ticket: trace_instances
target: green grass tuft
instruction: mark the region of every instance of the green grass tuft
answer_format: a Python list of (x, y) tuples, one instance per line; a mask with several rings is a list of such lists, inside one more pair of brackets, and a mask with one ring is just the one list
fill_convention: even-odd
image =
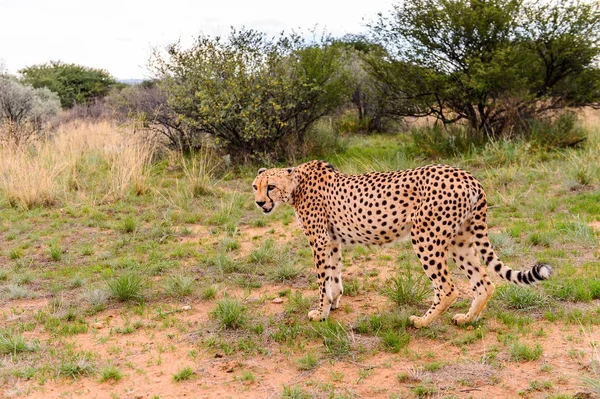
[(195, 374), (195, 373), (191, 367), (188, 366), (180, 370), (173, 375), (173, 381), (177, 382), (186, 381), (192, 379)]
[(195, 284), (195, 280), (194, 276), (182, 273), (178, 273), (167, 277), (164, 286), (165, 293), (170, 296), (177, 297), (183, 297), (191, 295), (193, 293)]
[(517, 342), (513, 342), (509, 348), (510, 360), (517, 362), (527, 361), (531, 361), (539, 359), (543, 352), (542, 346), (538, 342), (533, 346), (529, 346), (526, 344)]
[(104, 367), (100, 372), (100, 382), (104, 383), (109, 381), (118, 382), (123, 379), (123, 375), (122, 373), (119, 369), (112, 365), (111, 365)]
[(20, 353), (31, 352), (35, 351), (37, 349), (37, 345), (27, 342), (23, 336), (13, 331), (0, 331), (0, 354), (9, 354), (16, 355)]
[(311, 370), (315, 369), (318, 365), (318, 359), (317, 357), (314, 353), (310, 352), (296, 360), (296, 363), (298, 370), (304, 371)]
[(405, 330), (397, 331), (391, 329), (385, 331), (381, 336), (382, 343), (385, 350), (392, 353), (398, 353), (402, 349), (407, 347), (410, 341), (410, 336)]
[(407, 265), (404, 270), (398, 273), (396, 277), (389, 278), (382, 293), (386, 296), (394, 303), (399, 306), (414, 305), (422, 303), (430, 294), (429, 282), (424, 273), (418, 274), (412, 270)]
[(145, 279), (138, 274), (132, 273), (127, 273), (117, 277), (107, 280), (108, 287), (113, 297), (120, 301), (124, 302), (129, 301), (140, 302), (144, 302), (144, 294), (143, 294), (145, 283)]
[(536, 288), (530, 287), (525, 287), (509, 284), (499, 286), (495, 293), (497, 301), (506, 306), (512, 309), (523, 310), (528, 310), (540, 308), (546, 306), (549, 302), (548, 297), (540, 293)]
[(243, 327), (247, 321), (247, 308), (236, 299), (230, 298), (225, 298), (217, 302), (216, 308), (211, 313), (212, 317), (218, 320), (223, 327), (227, 329), (237, 329)]

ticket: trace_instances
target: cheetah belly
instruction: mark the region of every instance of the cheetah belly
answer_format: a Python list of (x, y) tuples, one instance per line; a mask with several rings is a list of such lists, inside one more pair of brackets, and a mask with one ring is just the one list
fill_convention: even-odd
[(413, 223), (407, 223), (403, 225), (391, 225), (387, 222), (385, 226), (368, 226), (361, 223), (357, 225), (346, 222), (334, 224), (330, 229), (333, 236), (340, 240), (344, 244), (380, 245), (406, 239), (409, 235)]

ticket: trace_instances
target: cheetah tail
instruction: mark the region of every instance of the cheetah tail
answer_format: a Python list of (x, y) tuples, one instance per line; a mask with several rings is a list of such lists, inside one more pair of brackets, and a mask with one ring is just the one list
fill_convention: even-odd
[(482, 256), (488, 268), (494, 270), (502, 279), (518, 285), (530, 285), (548, 279), (552, 273), (552, 269), (549, 265), (542, 263), (538, 263), (528, 270), (520, 271), (513, 270), (504, 264), (498, 257), (493, 250), (486, 235), (480, 244), (475, 246)]

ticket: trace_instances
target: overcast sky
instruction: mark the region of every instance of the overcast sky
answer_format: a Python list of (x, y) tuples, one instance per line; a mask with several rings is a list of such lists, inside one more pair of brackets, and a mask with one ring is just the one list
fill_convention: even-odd
[(316, 27), (337, 36), (347, 33), (358, 33), (366, 31), (365, 24), (375, 18), (378, 12), (388, 12), (391, 8), (391, 0), (370, 0), (361, 2), (345, 0), (298, 0), (294, 1), (250, 0), (246, 1), (230, 0), (193, 1), (189, 0), (105, 0), (97, 1), (75, 0), (0, 0), (0, 62), (12, 73), (26, 66), (57, 60), (105, 69), (119, 79), (149, 77), (146, 65), (153, 46), (162, 47), (179, 39), (189, 44), (198, 33), (227, 35), (230, 26), (252, 28), (275, 35), (283, 30), (301, 29), (306, 30)]

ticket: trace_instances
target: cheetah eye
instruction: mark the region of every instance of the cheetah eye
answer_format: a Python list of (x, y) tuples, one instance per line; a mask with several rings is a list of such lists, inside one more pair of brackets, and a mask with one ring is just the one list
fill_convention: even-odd
[(259, 188), (255, 185), (252, 186), (254, 190), (257, 190)]
[(267, 190), (270, 191), (276, 188), (276, 186), (272, 185), (268, 185)]

